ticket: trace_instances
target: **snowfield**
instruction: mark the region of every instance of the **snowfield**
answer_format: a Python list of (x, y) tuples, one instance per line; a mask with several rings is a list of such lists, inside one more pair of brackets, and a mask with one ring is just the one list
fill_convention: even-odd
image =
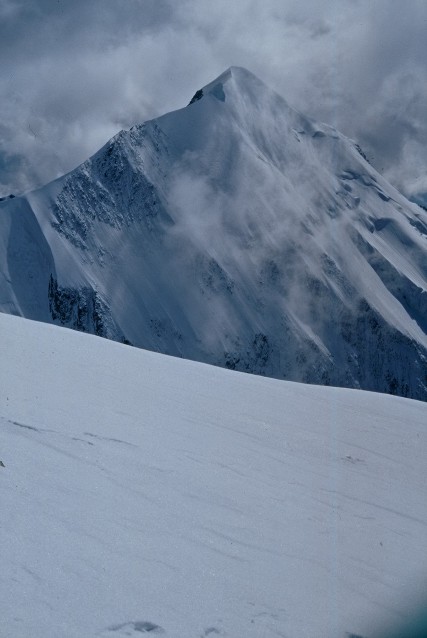
[(303, 385), (242, 374), (141, 350), (58, 327), (0, 314), (0, 460), (1, 547), (0, 612), (2, 638), (116, 638), (147, 633), (173, 638), (227, 637), (240, 638), (373, 636), (378, 624), (400, 622), (427, 585), (427, 501), (426, 497), (427, 407), (425, 403), (360, 391)]

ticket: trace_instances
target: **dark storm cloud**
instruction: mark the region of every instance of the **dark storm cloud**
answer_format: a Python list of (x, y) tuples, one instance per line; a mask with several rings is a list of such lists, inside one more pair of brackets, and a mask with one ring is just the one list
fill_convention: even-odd
[(361, 143), (370, 158), (396, 185), (409, 193), (425, 182), (427, 162), (427, 52), (424, 34), (427, 26), (427, 5), (424, 0), (413, 0), (405, 4), (398, 0), (262, 0), (217, 0), (213, 3), (207, 0), (73, 0), (0, 0), (0, 58), (3, 64), (0, 79), (0, 195), (12, 190), (20, 191), (49, 180), (79, 164), (121, 128), (185, 105), (195, 90), (233, 64), (246, 66), (279, 92), (296, 108), (318, 119), (329, 122)]
[(2, 62), (2, 73), (0, 77), (0, 190), (23, 190), (50, 179), (72, 168), (122, 127), (129, 125), (150, 110), (150, 90), (144, 96), (144, 77), (147, 73), (148, 56), (141, 56), (141, 42), (156, 39), (156, 30), (168, 24), (173, 14), (171, 7), (161, 0), (115, 2), (107, 0), (48, 1), (0, 0), (0, 58)]

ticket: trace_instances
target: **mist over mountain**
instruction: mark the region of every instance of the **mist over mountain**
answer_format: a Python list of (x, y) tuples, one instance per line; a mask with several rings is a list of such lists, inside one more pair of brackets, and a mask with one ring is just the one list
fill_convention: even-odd
[(91, 158), (70, 173), (34, 192), (0, 202), (0, 311), (65, 326), (151, 350), (239, 370), (288, 380), (361, 388), (427, 400), (427, 212), (404, 197), (381, 177), (364, 157), (363, 150), (333, 128), (304, 117), (244, 68), (232, 67), (214, 81), (198, 91), (187, 107), (119, 133)]

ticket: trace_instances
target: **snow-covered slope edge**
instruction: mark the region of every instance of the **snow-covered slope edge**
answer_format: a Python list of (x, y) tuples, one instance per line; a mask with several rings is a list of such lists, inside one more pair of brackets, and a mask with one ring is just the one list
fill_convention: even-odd
[(427, 406), (423, 403), (357, 391), (300, 385), (241, 374), (139, 350), (75, 332), (0, 314), (0, 456), (1, 549), (0, 602), (2, 635), (17, 638), (56, 636), (67, 638), (136, 636), (148, 631), (176, 638), (220, 635), (232, 638), (288, 637), (343, 638), (351, 634), (371, 638), (377, 623), (401, 621), (417, 593), (425, 591), (427, 567), (426, 436)]
[(427, 213), (397, 192), (365, 160), (357, 146), (334, 129), (302, 116), (248, 71), (233, 67), (199, 92), (189, 106), (118, 134), (97, 154), (68, 175), (29, 195), (0, 203), (0, 310), (34, 319), (57, 323), (164, 353), (283, 379), (361, 388), (427, 400)]

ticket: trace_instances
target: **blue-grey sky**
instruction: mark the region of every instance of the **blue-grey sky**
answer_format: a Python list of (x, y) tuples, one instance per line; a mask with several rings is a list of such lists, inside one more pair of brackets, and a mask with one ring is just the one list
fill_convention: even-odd
[(231, 65), (245, 66), (284, 96), (292, 106), (315, 118), (337, 126), (344, 133), (358, 140), (374, 165), (407, 194), (427, 189), (427, 2), (423, 0), (214, 0), (27, 0), (0, 0), (0, 194), (18, 193), (44, 183), (77, 166), (119, 130), (185, 105), (196, 91)]

